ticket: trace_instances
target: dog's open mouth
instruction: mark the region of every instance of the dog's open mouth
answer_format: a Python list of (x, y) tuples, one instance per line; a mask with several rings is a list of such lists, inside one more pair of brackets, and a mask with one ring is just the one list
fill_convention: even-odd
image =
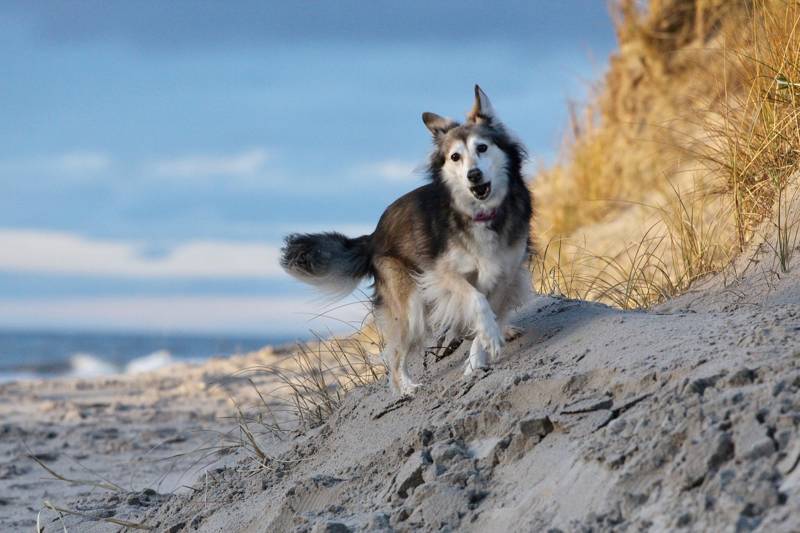
[(490, 195), (491, 191), (491, 182), (487, 182), (471, 187), (470, 188), (470, 192), (479, 200), (485, 200)]

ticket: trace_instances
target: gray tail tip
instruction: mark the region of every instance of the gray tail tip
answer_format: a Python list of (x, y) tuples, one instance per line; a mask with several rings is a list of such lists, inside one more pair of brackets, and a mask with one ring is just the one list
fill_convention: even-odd
[(307, 271), (311, 265), (311, 259), (309, 256), (310, 249), (303, 243), (303, 235), (298, 233), (294, 233), (286, 236), (284, 239), (283, 245), (280, 251), (280, 264), (285, 270), (302, 271)]

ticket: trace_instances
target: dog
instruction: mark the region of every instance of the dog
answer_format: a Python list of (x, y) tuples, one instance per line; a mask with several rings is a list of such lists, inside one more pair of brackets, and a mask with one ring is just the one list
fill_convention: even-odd
[(502, 125), (485, 93), (476, 84), (474, 104), (463, 124), (427, 111), (421, 116), (434, 141), (427, 168), (429, 182), (397, 199), (384, 211), (373, 234), (350, 238), (336, 232), (288, 235), (281, 251), (281, 265), (290, 275), (332, 294), (345, 295), (353, 291), (362, 279), (373, 278), (373, 316), (386, 344), (381, 356), (388, 369), (390, 384), (397, 394), (412, 395), (420, 385), (408, 375), (407, 355), (424, 353), (426, 339), (446, 333), (451, 338), (472, 338), (465, 370), (465, 376), (497, 359), (505, 343), (505, 322), (509, 313), (531, 293), (531, 278), (528, 266), (532, 250), (529, 227), (533, 211), (531, 197), (521, 174), (526, 150)]

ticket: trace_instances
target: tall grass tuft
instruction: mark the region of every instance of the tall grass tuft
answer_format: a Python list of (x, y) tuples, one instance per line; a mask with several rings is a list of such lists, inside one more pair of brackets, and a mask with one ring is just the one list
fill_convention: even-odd
[[(348, 336), (341, 336), (314, 334), (316, 340), (297, 344), (290, 355), (273, 363), (250, 367), (240, 372), (248, 377), (258, 400), (250, 406), (235, 402), (240, 433), (240, 444), (264, 465), (273, 460), (262, 441), (268, 438), (281, 439), (299, 430), (306, 430), (323, 424), (338, 408), (350, 390), (379, 381), (387, 372), (378, 356), (383, 346), (383, 339), (366, 318), (364, 323), (354, 327), (355, 333)], [(254, 378), (268, 386), (258, 387)]]
[(788, 271), (797, 239), (798, 216), (786, 188), (800, 171), (800, 2), (794, 0), (755, 0), (749, 3), (717, 0), (651, 0), (647, 5), (633, 0), (616, 1), (613, 9), (620, 50), (611, 58), (609, 70), (582, 115), (575, 111), (561, 159), (553, 167), (541, 169), (531, 185), (538, 209), (533, 231), (541, 242), (548, 243), (540, 252), (534, 276), (540, 290), (602, 301), (624, 308), (645, 308), (688, 289), (695, 280), (721, 269), (748, 244), (767, 220), (777, 236), (772, 242), (780, 270)]

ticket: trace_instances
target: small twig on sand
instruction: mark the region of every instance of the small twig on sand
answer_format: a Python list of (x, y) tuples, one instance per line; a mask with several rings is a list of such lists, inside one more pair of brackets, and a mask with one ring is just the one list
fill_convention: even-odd
[(45, 506), (56, 512), (77, 516), (95, 521), (100, 521), (134, 529), (143, 530), (152, 530), (152, 528), (141, 523), (134, 522), (113, 518), (101, 517), (56, 506), (45, 499)]
[(92, 486), (116, 492), (128, 492), (120, 486), (112, 482), (104, 481), (106, 482), (101, 482), (85, 479), (73, 479), (67, 478), (56, 472), (45, 464), (33, 454), (28, 455), (32, 459), (55, 478), (57, 479), (73, 485), (77, 485)]

